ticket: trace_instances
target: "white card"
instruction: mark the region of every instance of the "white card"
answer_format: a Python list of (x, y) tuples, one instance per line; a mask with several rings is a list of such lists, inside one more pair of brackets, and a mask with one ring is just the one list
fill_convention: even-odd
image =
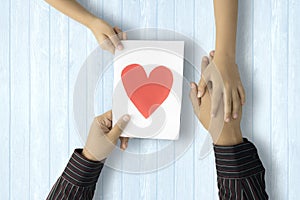
[(180, 120), (182, 93), (183, 73), (184, 41), (157, 41), (127, 40), (122, 42), (125, 48), (121, 51), (116, 50), (114, 60), (114, 80), (113, 103), (113, 125), (123, 114), (129, 114), (131, 117), (130, 121), (121, 136), (139, 138), (163, 139), (174, 140), (178, 139), (180, 128)]

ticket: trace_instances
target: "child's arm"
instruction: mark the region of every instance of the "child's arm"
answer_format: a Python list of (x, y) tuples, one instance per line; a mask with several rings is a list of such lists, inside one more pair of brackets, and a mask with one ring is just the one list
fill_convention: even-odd
[(126, 35), (120, 29), (116, 27), (113, 28), (107, 23), (105, 21), (98, 18), (94, 15), (89, 12), (77, 2), (74, 0), (46, 0), (49, 4), (66, 15), (79, 22), (89, 28), (93, 33), (102, 49), (110, 51), (112, 53), (114, 53), (115, 48), (122, 49), (123, 47), (119, 39), (125, 39)]
[(216, 24), (216, 39), (215, 56), (226, 56), (228, 60), (229, 59), (235, 63), (236, 43), (236, 34), (237, 24), (238, 4), (238, 0), (214, 0), (215, 26)]
[[(224, 104), (224, 120), (227, 122), (238, 118), (238, 111), (241, 105), (245, 103), (245, 94), (243, 86), (241, 82), (237, 65), (235, 64), (236, 52), (236, 32), (237, 26), (238, 4), (238, 0), (214, 0), (215, 26), (216, 24), (216, 47), (214, 55), (213, 62), (214, 67), (218, 73), (217, 75), (222, 78), (220, 82), (216, 81), (219, 78), (212, 74), (209, 80), (205, 81), (212, 81), (215, 88), (220, 88), (211, 96), (215, 97), (212, 100), (212, 115), (215, 115), (219, 106), (221, 100)], [(198, 89), (199, 91), (198, 97), (200, 97), (205, 93), (206, 86), (204, 78), (202, 78)]]

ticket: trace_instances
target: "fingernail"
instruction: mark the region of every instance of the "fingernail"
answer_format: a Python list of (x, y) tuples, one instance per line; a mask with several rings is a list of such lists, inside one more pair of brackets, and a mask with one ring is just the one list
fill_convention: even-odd
[(225, 122), (230, 122), (230, 118), (228, 116), (225, 120)]
[(123, 120), (126, 122), (128, 122), (130, 118), (130, 116), (129, 115), (125, 115), (124, 117), (123, 115)]
[(190, 87), (193, 88), (195, 88), (195, 85), (192, 83), (190, 83)]
[(236, 119), (237, 119), (238, 115), (237, 113), (234, 113), (233, 118)]
[(198, 91), (197, 97), (200, 98), (202, 95), (202, 91)]
[(117, 45), (117, 49), (120, 50), (124, 49), (123, 48), (123, 45), (121, 43)]

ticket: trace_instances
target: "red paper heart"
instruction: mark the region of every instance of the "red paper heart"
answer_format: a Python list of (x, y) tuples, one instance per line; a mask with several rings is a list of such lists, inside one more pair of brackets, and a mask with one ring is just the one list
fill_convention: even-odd
[(159, 66), (153, 69), (150, 74), (148, 78), (144, 69), (141, 65), (137, 64), (130, 64), (123, 69), (121, 75), (123, 84), (126, 92), (128, 96), (133, 103), (142, 115), (147, 119), (165, 100), (168, 96), (173, 82), (173, 76), (171, 70), (164, 66)]

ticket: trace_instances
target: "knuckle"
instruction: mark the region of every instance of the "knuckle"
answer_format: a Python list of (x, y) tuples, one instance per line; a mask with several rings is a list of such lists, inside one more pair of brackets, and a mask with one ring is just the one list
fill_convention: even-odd
[(231, 107), (231, 101), (230, 100), (226, 100), (226, 107), (229, 108)]

